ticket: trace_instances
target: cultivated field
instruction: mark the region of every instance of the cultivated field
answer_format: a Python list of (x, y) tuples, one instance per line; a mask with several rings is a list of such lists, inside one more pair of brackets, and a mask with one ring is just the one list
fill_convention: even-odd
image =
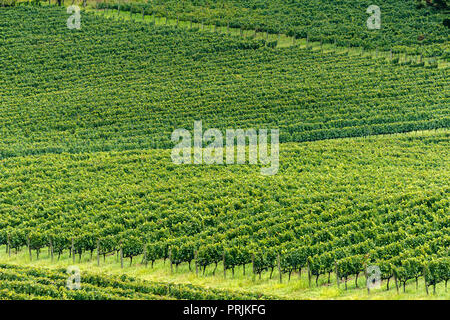
[[(342, 1), (338, 11), (327, 1), (222, 1), (157, 1), (131, 4), (99, 3), (81, 11), (81, 30), (68, 28), (66, 9), (45, 3), (0, 7), (0, 80), (0, 299), (450, 299), (446, 286), (450, 276), (450, 94), (448, 29), (442, 23), (446, 10), (410, 1), (379, 1), (387, 22), (380, 30), (366, 30), (368, 2)], [(259, 133), (259, 163), (251, 163), (251, 136), (244, 138), (246, 163), (178, 164), (174, 162), (174, 131), (194, 132), (194, 163), (196, 149), (205, 154), (211, 140), (206, 132), (214, 132), (215, 142), (229, 129), (253, 130)], [(66, 269), (76, 265), (81, 273), (81, 289), (68, 287)], [(261, 134), (269, 130), (271, 164), (261, 161)], [(221, 144), (213, 150), (223, 160), (229, 149)], [(381, 281), (381, 288), (367, 289), (367, 279)], [(200, 141), (197, 145), (194, 122), (202, 125)], [(276, 165), (275, 175), (261, 174), (269, 165)], [(278, 34), (283, 34), (283, 46), (277, 44)], [(279, 156), (273, 146), (279, 141)]]

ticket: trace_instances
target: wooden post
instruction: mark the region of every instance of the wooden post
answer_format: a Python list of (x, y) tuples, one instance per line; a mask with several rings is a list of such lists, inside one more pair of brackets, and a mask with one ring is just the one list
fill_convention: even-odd
[(308, 259), (307, 263), (308, 279), (308, 284), (310, 288), (311, 286), (311, 277), (310, 264)]
[(121, 268), (123, 268), (123, 252), (122, 243), (120, 246), (120, 256)]
[(144, 248), (143, 252), (144, 252), (143, 258), (145, 267), (149, 266), (148, 265), (147, 254), (147, 246), (148, 245), (144, 244)]
[(393, 60), (393, 56), (392, 47), (390, 50), (390, 60), (392, 61)]
[(255, 278), (255, 257), (253, 252), (251, 258), (252, 258), (252, 262), (253, 276), (253, 281)]
[(101, 241), (97, 240), (97, 266), (101, 265), (100, 264), (100, 242)]
[(428, 289), (428, 287), (426, 279), (426, 267), (425, 265), (423, 269), (424, 281), (426, 293), (427, 295), (429, 294)]
[(223, 253), (223, 258), (222, 256), (223, 260), (224, 275), (224, 279), (226, 279), (226, 270), (225, 255), (225, 250)]
[(75, 263), (75, 255), (74, 244), (74, 240), (72, 236), (71, 243), (71, 252), (73, 263)]
[(398, 294), (399, 292), (398, 281), (395, 271), (394, 273), (394, 277), (396, 288)]
[(145, 10), (143, 6), (142, 11), (142, 18), (144, 22), (145, 20)]
[(241, 26), (240, 31), (240, 36), (243, 37), (243, 30)]
[(121, 14), (120, 13), (120, 1), (118, 4), (118, 10), (117, 15)]
[(31, 262), (32, 260), (32, 255), (30, 243), (30, 238), (28, 234), (27, 239), (27, 245), (29, 253), (30, 259)]
[(197, 277), (198, 275), (198, 251), (196, 250), (194, 254), (195, 261), (196, 275)]
[(366, 283), (368, 294), (370, 294), (370, 287), (368, 281), (368, 277), (367, 268), (366, 266), (364, 272)]
[(227, 34), (229, 34), (229, 22), (227, 25)]
[(169, 251), (168, 253), (169, 257), (169, 261), (170, 265), (171, 273), (173, 273), (173, 269), (172, 258), (172, 249), (173, 248), (169, 247)]
[(295, 45), (296, 40), (295, 35), (294, 33), (292, 40), (292, 45)]
[(335, 264), (335, 268), (336, 280), (337, 286), (339, 289), (340, 285), (340, 280), (338, 272), (338, 269), (336, 261), (335, 260), (334, 266)]
[(54, 256), (54, 252), (53, 248), (52, 239), (50, 238), (49, 242), (50, 246), (50, 250), (51, 262), (53, 262)]
[(282, 275), (281, 268), (280, 255), (278, 252), (277, 257), (277, 264), (279, 275), (279, 282), (282, 283)]
[(11, 255), (11, 251), (10, 236), (8, 232), (7, 237), (7, 251), (9, 258)]

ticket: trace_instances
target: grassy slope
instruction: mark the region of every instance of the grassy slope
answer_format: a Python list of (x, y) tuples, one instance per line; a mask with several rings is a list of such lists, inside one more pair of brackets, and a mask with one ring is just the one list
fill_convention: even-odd
[[(450, 299), (450, 292), (445, 290), (443, 282), (436, 287), (436, 294), (426, 295), (423, 279), (419, 279), (419, 287), (417, 291), (413, 280), (408, 282), (405, 294), (401, 289), (397, 295), (394, 282), (390, 282), (390, 290), (386, 292), (386, 283), (379, 289), (374, 289), (369, 295), (365, 287), (365, 279), (361, 276), (358, 282), (358, 288), (355, 288), (354, 279), (349, 280), (348, 290), (344, 290), (343, 284), (339, 289), (336, 285), (334, 275), (332, 275), (332, 284), (328, 285), (323, 277), (319, 282), (320, 286), (316, 287), (312, 283), (312, 289), (308, 287), (307, 275), (304, 271), (300, 279), (297, 274), (293, 274), (289, 283), (285, 274), (282, 285), (278, 281), (278, 276), (275, 271), (273, 278), (269, 280), (269, 273), (264, 273), (260, 281), (257, 277), (254, 281), (247, 271), (247, 275), (242, 275), (242, 269), (236, 269), (234, 279), (229, 271), (225, 280), (223, 276), (223, 269), (219, 267), (216, 272), (216, 276), (212, 275), (212, 267), (208, 268), (205, 275), (196, 276), (194, 270), (190, 271), (185, 263), (172, 273), (166, 264), (162, 261), (155, 262), (154, 269), (135, 263), (130, 267), (126, 261), (123, 270), (115, 257), (108, 257), (105, 264), (102, 258), (100, 267), (96, 265), (95, 255), (91, 262), (87, 253), (80, 263), (77, 258), (75, 265), (80, 267), (81, 272), (105, 273), (119, 275), (124, 273), (131, 276), (146, 280), (197, 285), (211, 288), (222, 289), (244, 292), (256, 292), (277, 297), (283, 299), (416, 299)], [(66, 267), (72, 265), (72, 259), (66, 254), (61, 257), (60, 261), (51, 262), (46, 252), (37, 261), (35, 256), (30, 260), (27, 252), (23, 251), (10, 257), (5, 254), (5, 248), (3, 245), (0, 249), (0, 263), (5, 263), (54, 268)], [(247, 265), (247, 270), (252, 269)]]

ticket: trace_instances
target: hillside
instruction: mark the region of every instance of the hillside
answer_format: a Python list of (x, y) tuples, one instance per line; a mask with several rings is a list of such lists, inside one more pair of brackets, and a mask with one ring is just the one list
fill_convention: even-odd
[[(139, 149), (144, 148), (171, 148), (170, 134), (176, 128), (192, 129), (194, 120), (202, 119), (204, 128), (280, 128), (280, 142), (298, 142), (332, 138), (362, 136), (449, 127), (448, 100), (450, 84), (449, 69), (424, 68), (412, 65), (405, 66), (365, 57), (290, 48), (281, 50), (264, 47), (262, 42), (163, 27), (154, 29), (144, 24), (107, 20), (87, 14), (83, 18), (84, 28), (75, 33), (65, 27), (66, 15), (58, 8), (21, 7), (1, 10), (0, 32), (4, 35), (0, 58), (9, 61), (0, 71), (0, 89), (2, 93), (0, 116), (4, 119), (1, 127), (0, 156), (5, 157), (35, 154)], [(27, 19), (21, 28), (15, 26), (17, 21), (23, 21), (26, 15)]]
[[(367, 266), (379, 266), (384, 287), (373, 292), (371, 298), (386, 298), (385, 289), (396, 287), (397, 298), (450, 298), (446, 288), (450, 275), (450, 189), (450, 84), (449, 69), (417, 62), (404, 63), (350, 52), (345, 46), (367, 46), (374, 40), (383, 49), (385, 42), (372, 38), (352, 23), (338, 24), (345, 13), (359, 19), (349, 1), (343, 0), (333, 25), (321, 29), (313, 22), (307, 37), (331, 41), (331, 30), (347, 30), (352, 37), (340, 36), (342, 51), (300, 47), (276, 48), (263, 40), (108, 18), (83, 10), (81, 30), (68, 30), (66, 9), (47, 5), (0, 8), (0, 59), (5, 62), (0, 70), (0, 298), (11, 299), (186, 299), (355, 298), (366, 297)], [(173, 131), (182, 128), (191, 132), (195, 121), (202, 121), (202, 133), (208, 129), (279, 129), (279, 166), (273, 176), (261, 175), (263, 164), (177, 165), (172, 161)], [(308, 14), (322, 24), (333, 8), (321, 1), (248, 1), (212, 1), (152, 2), (169, 16), (190, 15), (216, 23), (236, 24), (254, 27), (271, 28), (277, 32), (302, 34), (304, 26), (294, 22)], [(387, 25), (384, 40), (419, 51), (415, 38), (419, 30), (428, 34), (423, 49), (439, 50), (449, 42), (438, 23), (443, 13), (431, 8), (416, 9), (406, 0)], [(80, 263), (87, 275), (86, 288), (76, 293), (64, 288), (64, 266)], [(415, 21), (423, 13), (424, 27), (399, 22), (404, 15)], [(393, 1), (385, 1), (385, 9), (394, 11)], [(399, 27), (396, 33), (389, 23)]]

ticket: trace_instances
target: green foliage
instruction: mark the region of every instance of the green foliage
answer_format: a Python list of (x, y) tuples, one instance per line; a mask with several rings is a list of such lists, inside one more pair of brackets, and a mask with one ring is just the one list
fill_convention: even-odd
[(118, 300), (129, 299), (138, 300), (181, 299), (206, 300), (235, 300), (274, 299), (274, 297), (259, 294), (235, 292), (226, 290), (206, 289), (198, 286), (145, 281), (124, 275), (120, 276), (100, 275), (82, 271), (81, 276), (82, 281), (80, 290), (70, 290), (65, 286), (68, 275), (64, 269), (56, 270), (49, 270), (42, 268), (34, 268), (9, 265), (0, 265), (0, 299), (47, 299), (70, 300)]
[[(121, 4), (121, 10), (129, 11), (131, 7), (137, 12), (141, 12), (140, 8), (144, 8), (146, 13), (161, 16), (195, 22), (255, 30), (266, 31), (272, 33), (283, 33), (303, 38), (307, 37), (313, 41), (322, 41), (326, 43), (336, 43), (342, 46), (374, 48), (388, 50), (394, 46), (406, 46), (413, 49), (420, 44), (432, 48), (437, 48), (441, 56), (448, 43), (448, 33), (442, 23), (445, 13), (434, 8), (446, 8), (445, 0), (438, 0), (428, 1), (429, 5), (417, 5), (415, 0), (379, 0), (376, 4), (381, 8), (381, 30), (369, 30), (366, 25), (366, 21), (370, 15), (366, 13), (367, 8), (375, 3), (370, 0), (361, 0), (356, 3), (352, 0), (342, 0), (338, 2), (321, 0), (298, 1), (282, 0), (250, 0), (246, 1), (232, 0), (156, 0), (145, 4)], [(108, 6), (112, 8), (117, 8), (117, 3), (104, 4), (98, 3), (99, 9)]]
[[(0, 159), (27, 155), (70, 154), (163, 148), (172, 148), (171, 134), (175, 128), (192, 129), (194, 120), (202, 119), (204, 129), (213, 128), (224, 130), (231, 128), (280, 128), (280, 142), (297, 142), (404, 132), (449, 127), (448, 103), (449, 81), (448, 70), (444, 69), (403, 66), (361, 56), (349, 56), (345, 53), (325, 52), (295, 48), (273, 50), (264, 46), (264, 42), (222, 35), (163, 27), (153, 28), (143, 23), (119, 22), (84, 13), (81, 30), (69, 30), (66, 25), (67, 15), (61, 8), (21, 7), (0, 10), (0, 32), (5, 40), (0, 59), (9, 62), (0, 68), (0, 116), (5, 119), (0, 125)], [(4, 196), (1, 201), (7, 204), (11, 200)], [(191, 231), (198, 232), (198, 226), (192, 226)], [(99, 165), (98, 170), (106, 169), (107, 165)]]

